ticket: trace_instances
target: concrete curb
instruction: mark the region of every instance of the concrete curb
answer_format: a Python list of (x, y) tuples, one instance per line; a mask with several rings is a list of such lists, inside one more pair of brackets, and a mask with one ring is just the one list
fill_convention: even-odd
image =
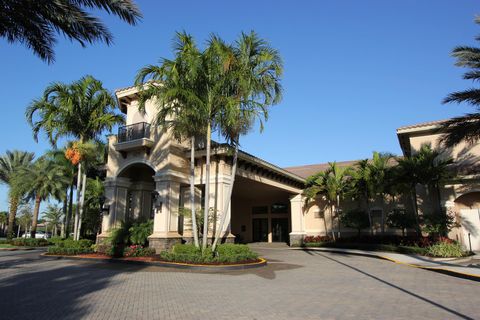
[[(438, 266), (429, 266), (411, 263), (401, 261), (381, 254), (386, 254), (382, 252), (377, 253), (372, 251), (363, 252), (349, 251), (348, 249), (326, 248), (319, 248), (312, 247), (308, 248), (295, 248), (296, 250), (313, 251), (321, 251), (326, 252), (339, 253), (362, 256), (376, 258), (411, 267), (423, 269), (440, 273), (456, 277), (475, 281), (480, 282), (480, 275), (462, 272), (457, 270), (454, 270), (455, 266), (451, 268), (442, 267)], [(433, 260), (429, 263), (436, 263)], [(394, 254), (399, 255), (398, 252)]]
[(148, 261), (128, 260), (124, 260), (113, 258), (87, 258), (79, 256), (48, 255), (45, 253), (39, 255), (44, 258), (57, 259), (74, 260), (78, 260), (87, 261), (92, 260), (97, 262), (116, 263), (122, 264), (141, 265), (145, 265), (179, 269), (203, 271), (226, 271), (243, 270), (262, 267), (267, 265), (267, 260), (259, 257), (259, 261), (250, 263), (243, 264), (221, 265), (208, 265), (196, 264), (180, 263), (160, 261)]

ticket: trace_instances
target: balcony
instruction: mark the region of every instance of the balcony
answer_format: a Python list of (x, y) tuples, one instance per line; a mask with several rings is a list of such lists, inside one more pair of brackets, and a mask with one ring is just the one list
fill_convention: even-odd
[(128, 151), (131, 151), (140, 149), (144, 149), (147, 154), (149, 154), (150, 150), (153, 145), (153, 141), (150, 136), (151, 132), (151, 125), (145, 122), (141, 122), (130, 125), (123, 126), (118, 129), (117, 142), (114, 146), (115, 150), (121, 153), (124, 158), (126, 157)]

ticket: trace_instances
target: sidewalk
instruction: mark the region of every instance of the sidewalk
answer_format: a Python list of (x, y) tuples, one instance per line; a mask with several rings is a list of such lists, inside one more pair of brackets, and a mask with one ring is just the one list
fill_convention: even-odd
[(468, 257), (456, 259), (437, 259), (416, 255), (409, 255), (396, 253), (360, 250), (354, 249), (331, 248), (323, 247), (311, 247), (307, 248), (294, 248), (298, 250), (311, 250), (329, 252), (367, 256), (388, 260), (395, 263), (402, 264), (412, 267), (420, 268), (447, 274), (454, 276), (471, 279), (476, 281), (480, 281), (480, 255), (476, 255)]

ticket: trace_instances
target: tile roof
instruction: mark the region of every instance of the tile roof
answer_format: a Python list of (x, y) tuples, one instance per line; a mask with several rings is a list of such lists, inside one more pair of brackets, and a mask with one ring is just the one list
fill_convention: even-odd
[[(308, 177), (321, 171), (325, 171), (329, 166), (329, 163), (322, 163), (318, 164), (314, 164), (299, 166), (289, 167), (283, 168), (286, 170), (290, 172), (303, 178), (308, 178)], [(346, 167), (355, 165), (358, 161), (359, 160), (353, 160), (351, 161), (346, 161), (336, 162), (336, 164), (340, 167)]]
[(425, 122), (412, 125), (403, 126), (398, 128), (397, 131), (397, 132), (403, 130), (418, 128), (432, 126), (441, 124), (447, 121), (445, 118), (444, 120), (440, 120)]

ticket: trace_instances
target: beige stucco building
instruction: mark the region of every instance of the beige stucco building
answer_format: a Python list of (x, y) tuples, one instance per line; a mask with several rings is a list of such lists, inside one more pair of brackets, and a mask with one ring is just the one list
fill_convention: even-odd
[[(126, 125), (120, 128), (118, 134), (109, 136), (107, 170), (105, 185), (106, 200), (102, 223), (102, 229), (99, 239), (108, 236), (110, 230), (122, 221), (143, 217), (154, 221), (154, 232), (149, 238), (149, 245), (161, 251), (176, 243), (192, 241), (191, 219), (180, 214), (182, 208), (190, 208), (189, 187), (190, 143), (174, 140), (168, 131), (152, 125), (156, 110), (153, 103), (147, 103), (145, 112), (139, 112), (137, 105), (137, 88), (131, 87), (116, 91), (121, 111), (126, 114)], [(320, 199), (307, 205), (302, 194), (306, 177), (326, 168), (322, 165), (281, 168), (244, 152), (240, 152), (230, 208), (227, 214), (229, 222), (221, 233), (225, 241), (250, 242), (286, 242), (292, 245), (300, 245), (306, 235), (322, 235), (326, 233), (325, 226), (332, 225), (325, 213), (325, 203)], [(231, 176), (231, 154), (227, 145), (214, 144), (212, 148), (210, 186), (210, 209), (212, 217), (209, 227), (209, 238), (216, 230), (217, 218), (221, 213)], [(477, 215), (480, 202), (480, 190), (476, 188), (476, 179), (474, 175), (467, 175), (446, 186), (442, 193), (445, 206), (470, 217), (476, 209)], [(437, 137), (433, 132), (435, 124), (402, 127), (397, 131), (404, 155), (414, 153), (424, 141), (435, 145)], [(195, 154), (196, 207), (200, 209), (203, 203), (205, 180), (205, 152), (200, 145)], [(387, 210), (384, 204), (371, 207), (377, 218), (383, 216), (380, 210)], [(462, 242), (465, 237), (465, 228), (461, 228), (454, 233)], [(343, 210), (354, 207), (356, 203), (345, 201)], [(463, 154), (460, 149), (449, 151), (458, 158)], [(355, 231), (336, 227), (338, 232), (345, 234)], [(478, 153), (476, 145), (468, 150)], [(396, 203), (391, 206), (403, 206), (408, 204)], [(399, 230), (386, 230), (391, 233)], [(348, 162), (343, 165), (354, 164)], [(470, 222), (475, 223), (473, 217)]]

